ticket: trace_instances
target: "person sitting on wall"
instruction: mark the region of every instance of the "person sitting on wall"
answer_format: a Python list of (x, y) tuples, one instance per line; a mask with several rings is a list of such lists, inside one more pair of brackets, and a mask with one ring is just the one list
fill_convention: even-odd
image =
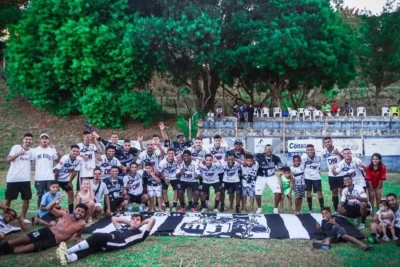
[(333, 100), (331, 103), (331, 112), (332, 116), (334, 116), (338, 114), (339, 110), (339, 105)]
[(321, 109), (324, 115), (326, 116), (330, 113), (331, 109), (331, 107), (329, 103), (326, 103), (326, 101), (323, 101), (323, 103), (321, 107)]

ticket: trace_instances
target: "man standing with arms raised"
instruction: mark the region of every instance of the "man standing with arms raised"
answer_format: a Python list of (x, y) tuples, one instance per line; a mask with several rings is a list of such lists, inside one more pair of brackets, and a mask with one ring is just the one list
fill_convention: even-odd
[(276, 169), (282, 169), (283, 165), (280, 158), (272, 153), (272, 147), (269, 143), (265, 147), (265, 153), (256, 154), (256, 161), (258, 162), (259, 166), (255, 188), (256, 201), (258, 208), (256, 212), (258, 214), (262, 213), (261, 202), (261, 197), (265, 188), (267, 185), (271, 189), (275, 196), (274, 203), (274, 207), (273, 211), (275, 215), (279, 213), (278, 206), (281, 199), (281, 192), (282, 192), (279, 180), (275, 172)]
[(341, 152), (344, 150), (338, 146), (333, 146), (331, 137), (324, 137), (324, 144), (325, 148), (324, 148), (322, 153), (323, 157), (326, 161), (329, 170), (328, 175), (330, 189), (332, 192), (332, 202), (336, 213), (339, 201), (339, 194), (341, 194), (341, 190), (345, 187), (343, 183), (343, 176), (341, 175), (335, 176), (332, 171), (333, 166), (339, 163), (343, 158)]
[(301, 156), (301, 163), (304, 167), (304, 172), (305, 182), (307, 194), (307, 201), (309, 208), (310, 213), (314, 212), (313, 211), (312, 206), (312, 192), (317, 193), (321, 210), (324, 206), (324, 201), (322, 193), (322, 187), (320, 171), (320, 166), (322, 159), (320, 156), (316, 156), (315, 149), (312, 144), (308, 144), (306, 149), (306, 153)]
[(16, 200), (21, 192), (22, 204), (22, 212), (21, 216), (22, 220), (26, 223), (31, 223), (26, 218), (27, 211), (29, 206), (29, 202), (32, 197), (31, 184), (30, 185), (31, 175), (31, 165), (30, 161), (31, 157), (31, 151), (30, 147), (32, 143), (33, 136), (30, 132), (23, 135), (23, 145), (14, 145), (11, 150), (7, 158), (7, 161), (10, 165), (7, 175), (7, 185), (5, 193), (5, 200), (6, 198), (5, 206), (10, 207), (12, 200)]

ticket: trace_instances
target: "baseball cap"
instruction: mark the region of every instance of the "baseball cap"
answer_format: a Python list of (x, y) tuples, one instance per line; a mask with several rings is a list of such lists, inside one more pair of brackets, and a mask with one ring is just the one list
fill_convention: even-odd
[(178, 134), (177, 132), (176, 138), (178, 138), (182, 136), (184, 137), (185, 136), (184, 133), (180, 132)]
[(236, 139), (234, 143), (235, 144), (243, 144), (241, 140), (240, 139)]
[(46, 133), (42, 133), (40, 136), (40, 138), (45, 137), (49, 138), (49, 135)]

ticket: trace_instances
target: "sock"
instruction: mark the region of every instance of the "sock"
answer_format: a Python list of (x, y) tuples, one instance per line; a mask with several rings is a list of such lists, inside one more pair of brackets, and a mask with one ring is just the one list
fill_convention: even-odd
[(332, 196), (332, 200), (334, 207), (335, 211), (337, 211), (337, 207), (339, 202), (339, 197), (337, 196)]
[(89, 248), (89, 245), (85, 239), (84, 241), (80, 242), (67, 250), (67, 253), (70, 254), (80, 251), (84, 250)]
[(69, 213), (73, 213), (74, 209), (74, 208), (73, 204), (68, 204)]
[(324, 198), (322, 197), (323, 198), (319, 198), (319, 202), (321, 210), (324, 206)]
[(192, 207), (193, 207), (193, 201), (189, 201), (189, 206)]
[(201, 206), (202, 208), (206, 208), (206, 201), (201, 201)]
[(68, 262), (72, 263), (73, 262), (77, 261), (78, 260), (78, 256), (74, 253), (67, 256), (68, 259)]
[(307, 197), (307, 201), (309, 208), (310, 212), (312, 209), (312, 197)]
[(365, 224), (366, 220), (366, 216), (361, 216), (361, 223), (364, 224)]
[(169, 201), (166, 201), (165, 204), (166, 207), (169, 208)]
[(214, 209), (218, 209), (218, 208), (220, 201), (219, 200), (215, 200), (214, 204), (215, 202), (214, 207)]
[(173, 201), (173, 207), (176, 208), (177, 206), (177, 201)]

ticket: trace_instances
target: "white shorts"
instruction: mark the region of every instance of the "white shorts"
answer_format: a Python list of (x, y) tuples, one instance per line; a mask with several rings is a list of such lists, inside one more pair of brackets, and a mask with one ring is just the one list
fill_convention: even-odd
[(95, 208), (98, 207), (99, 207), (103, 208), (101, 203), (100, 202), (96, 202), (95, 204)]
[(357, 180), (353, 180), (353, 183), (360, 186), (365, 188), (366, 186), (366, 184), (365, 179), (361, 179)]
[(271, 189), (273, 193), (282, 193), (280, 183), (276, 175), (268, 177), (258, 176), (257, 177), (257, 178), (255, 186), (255, 195), (262, 195), (264, 190), (267, 185)]
[(148, 186), (147, 189), (148, 196), (151, 198), (156, 197), (157, 197), (157, 198), (162, 196), (162, 188), (161, 186), (153, 187)]

